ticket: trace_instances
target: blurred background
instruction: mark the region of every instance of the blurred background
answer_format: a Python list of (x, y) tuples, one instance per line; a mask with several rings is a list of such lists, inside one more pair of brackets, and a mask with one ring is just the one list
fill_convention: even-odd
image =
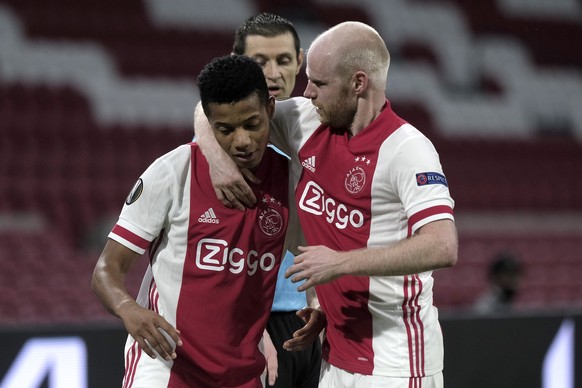
[[(9, 387), (7, 372), (24, 343), (36, 335), (62, 336), (67, 330), (93, 336), (110, 329), (117, 348), (108, 350), (122, 363), (123, 327), (101, 307), (89, 288), (92, 269), (126, 197), (141, 172), (157, 157), (192, 138), (192, 109), (199, 96), (194, 80), (204, 64), (214, 57), (230, 53), (235, 28), (245, 19), (261, 11), (276, 12), (294, 22), (306, 50), (316, 34), (341, 21), (356, 20), (370, 24), (384, 37), (392, 56), (386, 91), (395, 111), (427, 135), (438, 149), (453, 197), (460, 241), (458, 266), (435, 273), (435, 302), (442, 316), (448, 366), (468, 357), (463, 351), (463, 329), (507, 331), (506, 343), (522, 327), (548, 327), (539, 351), (544, 353), (558, 329), (577, 325), (582, 309), (582, 39), (582, 0), (312, 0), (0, 0), (0, 335), (13, 340), (13, 348), (0, 357), (0, 387)], [(542, 386), (541, 355), (531, 360), (536, 372), (508, 368), (512, 377), (488, 386), (527, 387)], [(507, 289), (495, 282), (492, 264), (499, 255), (511, 256), (519, 264)], [(466, 385), (451, 367), (444, 377), (453, 386), (479, 386), (477, 382)], [(137, 291), (143, 270), (137, 269), (128, 280), (129, 289)], [(475, 308), (476, 302), (496, 296), (501, 298), (491, 308)], [(302, 95), (306, 77), (301, 73), (294, 95)], [(58, 387), (45, 376), (36, 386)], [(112, 386), (89, 379), (88, 386)], [(122, 365), (109, 367), (116, 378)], [(84, 338), (84, 345), (102, 342)], [(570, 345), (579, 355), (581, 345)]]

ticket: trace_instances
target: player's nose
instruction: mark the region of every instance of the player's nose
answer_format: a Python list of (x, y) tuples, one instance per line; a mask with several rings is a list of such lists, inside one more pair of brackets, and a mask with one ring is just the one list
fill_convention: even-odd
[(308, 80), (307, 85), (303, 93), (303, 95), (305, 98), (312, 99), (316, 97), (316, 96), (313, 83), (312, 82)]
[(276, 62), (272, 61), (270, 61), (265, 65), (263, 70), (266, 78), (275, 79), (279, 78), (281, 76), (281, 72), (279, 67)]
[(248, 131), (247, 131), (241, 128), (239, 128), (235, 130), (234, 135), (233, 144), (235, 148), (239, 150), (243, 150), (247, 148), (251, 143), (251, 138), (248, 132)]

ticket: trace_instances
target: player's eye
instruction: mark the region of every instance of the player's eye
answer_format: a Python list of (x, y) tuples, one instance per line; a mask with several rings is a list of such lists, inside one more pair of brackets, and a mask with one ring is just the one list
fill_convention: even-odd
[(247, 123), (245, 124), (245, 128), (248, 130), (255, 130), (259, 128), (260, 128), (261, 124), (260, 120), (259, 122), (253, 122)]
[(267, 62), (264, 59), (256, 58), (255, 57), (255, 61), (262, 67), (264, 67), (265, 66)]
[(234, 129), (230, 127), (224, 126), (216, 126), (214, 129), (220, 133), (225, 135), (230, 133), (233, 132)]
[(279, 58), (278, 63), (280, 65), (288, 65), (292, 62), (290, 57), (283, 57), (283, 58)]

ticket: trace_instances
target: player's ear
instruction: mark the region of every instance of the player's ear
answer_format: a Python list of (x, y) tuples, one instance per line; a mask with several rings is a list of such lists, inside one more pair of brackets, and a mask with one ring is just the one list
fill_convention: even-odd
[(270, 120), (273, 117), (275, 109), (275, 97), (273, 96), (269, 96), (269, 100), (266, 107), (268, 116)]
[(300, 48), (299, 53), (297, 56), (297, 60), (298, 66), (297, 65), (296, 75), (300, 73), (304, 60), (304, 50)]
[(356, 94), (361, 95), (367, 90), (369, 79), (366, 73), (361, 71), (357, 71), (354, 75), (352, 81), (353, 81), (352, 85)]

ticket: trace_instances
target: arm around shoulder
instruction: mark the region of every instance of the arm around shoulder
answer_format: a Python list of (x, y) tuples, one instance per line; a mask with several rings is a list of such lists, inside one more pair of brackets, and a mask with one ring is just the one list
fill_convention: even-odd
[(253, 174), (249, 171), (241, 172), (234, 162), (220, 146), (213, 134), (211, 126), (199, 102), (195, 107), (194, 116), (194, 126), (196, 137), (196, 141), (208, 162), (209, 166), (210, 174), (217, 197), (225, 206), (242, 210), (246, 207), (252, 207), (256, 202), (256, 198), (247, 182), (245, 181), (245, 177), (252, 182), (257, 182)]

